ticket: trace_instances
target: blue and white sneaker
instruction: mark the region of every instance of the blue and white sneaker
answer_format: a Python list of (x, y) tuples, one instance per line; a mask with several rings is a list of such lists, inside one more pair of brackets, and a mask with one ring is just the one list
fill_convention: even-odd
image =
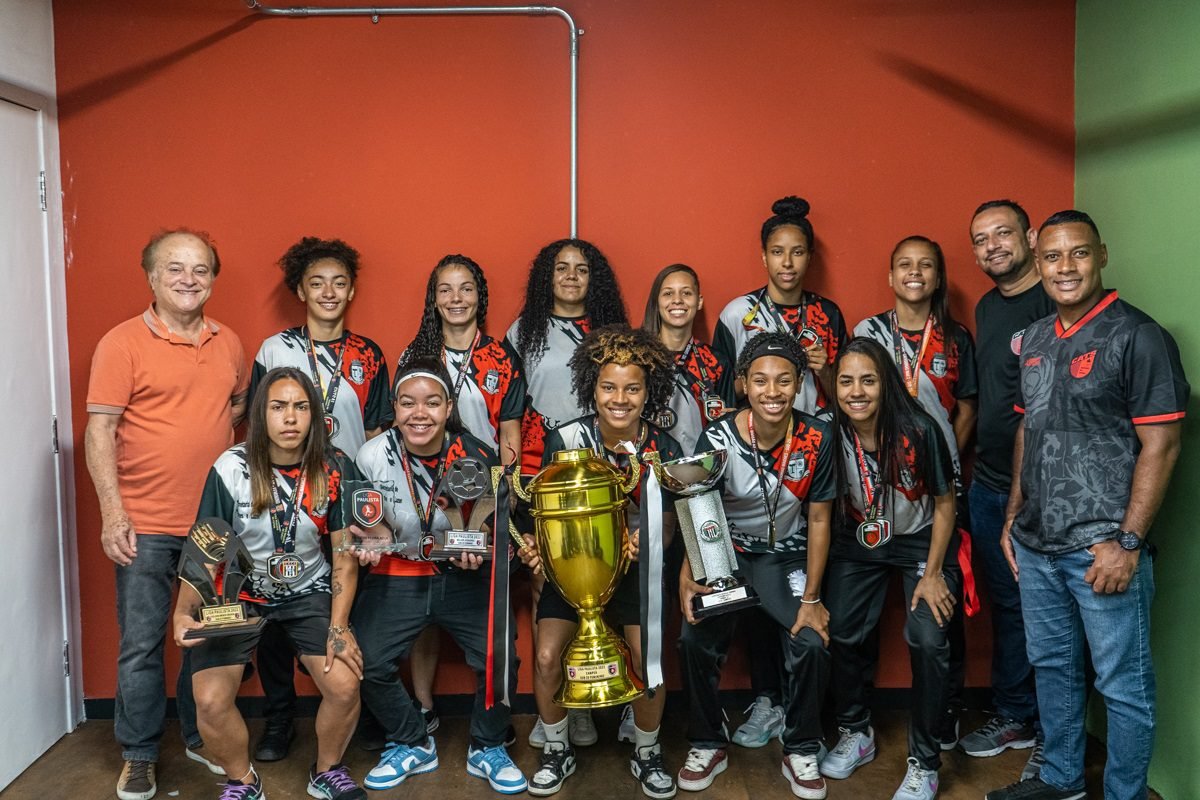
[(505, 794), (512, 794), (524, 792), (528, 785), (525, 777), (512, 760), (504, 746), (496, 746), (480, 749), (469, 747), (467, 757), (466, 769), (469, 775), (486, 779), (495, 791)]
[(422, 747), (412, 747), (393, 742), (389, 742), (383, 753), (379, 764), (369, 772), (364, 782), (365, 787), (374, 790), (390, 789), (400, 784), (409, 776), (434, 771), (439, 765), (434, 740), (430, 737)]

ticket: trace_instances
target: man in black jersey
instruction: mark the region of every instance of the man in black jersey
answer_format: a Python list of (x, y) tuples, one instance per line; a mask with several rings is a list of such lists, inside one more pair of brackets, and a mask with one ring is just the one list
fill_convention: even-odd
[(977, 341), (976, 352), (979, 395), (977, 430), (977, 454), (969, 497), (974, 551), (991, 598), (993, 643), (992, 676), (994, 715), (983, 727), (961, 738), (961, 747), (969, 756), (991, 757), (1009, 748), (1035, 748), (1021, 777), (1035, 777), (1042, 761), (1040, 743), (1035, 745), (1037, 706), (1032, 668), (1028, 660), (1019, 590), (1001, 552), (999, 544), (1012, 477), (1011, 473), (1013, 441), (1020, 418), (1013, 409), (1019, 377), (1019, 360), (1025, 328), (1032, 322), (1053, 312), (1054, 306), (1041, 285), (1031, 252), (1036, 235), (1022, 206), (1010, 200), (993, 200), (978, 206), (971, 221), (970, 232), (977, 264), (997, 284), (981, 298), (975, 310)]
[(1058, 313), (1031, 324), (1024, 337), (1016, 412), (1023, 415), (1014, 443), (1014, 465), (1021, 473), (1010, 495), (1002, 544), (1014, 575), (1019, 577), (1029, 657), (1035, 668), (1041, 723), (1045, 733), (1045, 761), (1039, 777), (988, 793), (986, 800), (1073, 800), (1084, 797), (1085, 703), (1084, 650), (1089, 650), (1096, 674), (1095, 689), (1104, 697), (1108, 720), (1104, 797), (1110, 800), (1139, 800), (1147, 796), (1146, 779), (1155, 731), (1155, 682), (1149, 642), (1149, 612), (1154, 593), (1151, 551), (1142, 546), (1164, 496), (1180, 447), (1181, 427), (1190, 390), (1173, 337), (1154, 320), (1103, 287), (1101, 274), (1108, 254), (1091, 217), (1073, 209), (1054, 214), (1043, 224), (1037, 240), (1037, 271)]

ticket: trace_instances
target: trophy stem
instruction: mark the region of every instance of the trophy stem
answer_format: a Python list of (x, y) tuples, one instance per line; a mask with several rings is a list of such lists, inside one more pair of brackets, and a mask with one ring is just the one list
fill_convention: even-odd
[(564, 652), (562, 658), (564, 681), (555, 698), (555, 703), (566, 708), (590, 708), (621, 705), (643, 695), (643, 682), (628, 671), (630, 652), (626, 643), (609, 628), (602, 616), (603, 608), (579, 608), (580, 626)]

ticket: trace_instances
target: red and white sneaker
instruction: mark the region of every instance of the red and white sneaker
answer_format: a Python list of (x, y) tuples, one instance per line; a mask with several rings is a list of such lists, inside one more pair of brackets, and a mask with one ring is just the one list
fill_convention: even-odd
[(722, 749), (693, 748), (689, 750), (684, 765), (678, 773), (677, 787), (686, 791), (701, 791), (710, 787), (716, 776), (726, 770), (728, 766), (728, 760), (726, 751)]
[(783, 775), (787, 780), (794, 796), (808, 800), (824, 800), (827, 795), (826, 783), (818, 768), (818, 758), (816, 754), (809, 755), (792, 753), (784, 755), (781, 770)]

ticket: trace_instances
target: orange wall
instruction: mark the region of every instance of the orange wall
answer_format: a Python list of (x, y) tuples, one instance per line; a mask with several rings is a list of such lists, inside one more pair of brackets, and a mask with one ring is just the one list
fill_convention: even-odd
[[(116, 638), (112, 568), (99, 549), (98, 509), (81, 453), (90, 354), (105, 331), (144, 308), (150, 296), (136, 261), (147, 236), (159, 226), (190, 225), (213, 232), (225, 263), (209, 311), (238, 331), (250, 356), (264, 337), (299, 319), (299, 306), (281, 290), (275, 259), (301, 235), (339, 236), (358, 247), (366, 260), (350, 324), (378, 341), (393, 360), (415, 330), (427, 270), (447, 251), (471, 254), (492, 276), (491, 332), (502, 332), (518, 310), (524, 272), (539, 246), (568, 232), (566, 26), (556, 18), (271, 19), (248, 17), (241, 0), (130, 0), (121, 4), (58, 0), (54, 4), (68, 274), (67, 279), (87, 697), (114, 695)], [(672, 261), (690, 262), (702, 276), (711, 321), (728, 298), (763, 281), (757, 232), (774, 198), (797, 192), (810, 199), (820, 248), (809, 285), (836, 299), (852, 323), (891, 304), (883, 272), (892, 243), (911, 232), (928, 234), (945, 245), (960, 316), (989, 285), (972, 263), (966, 233), (970, 212), (981, 199), (1019, 197), (1037, 219), (1072, 203), (1074, 2), (1021, 3), (861, 0), (722, 2), (715, 0), (567, 0), (580, 26), (580, 234), (598, 243), (616, 267), (635, 321), (654, 271)], [(903, 685), (908, 673), (895, 611), (890, 622), (879, 685)], [(986, 626), (973, 623), (970, 685), (988, 683)], [(445, 672), (438, 691), (469, 691), (464, 667)]]

